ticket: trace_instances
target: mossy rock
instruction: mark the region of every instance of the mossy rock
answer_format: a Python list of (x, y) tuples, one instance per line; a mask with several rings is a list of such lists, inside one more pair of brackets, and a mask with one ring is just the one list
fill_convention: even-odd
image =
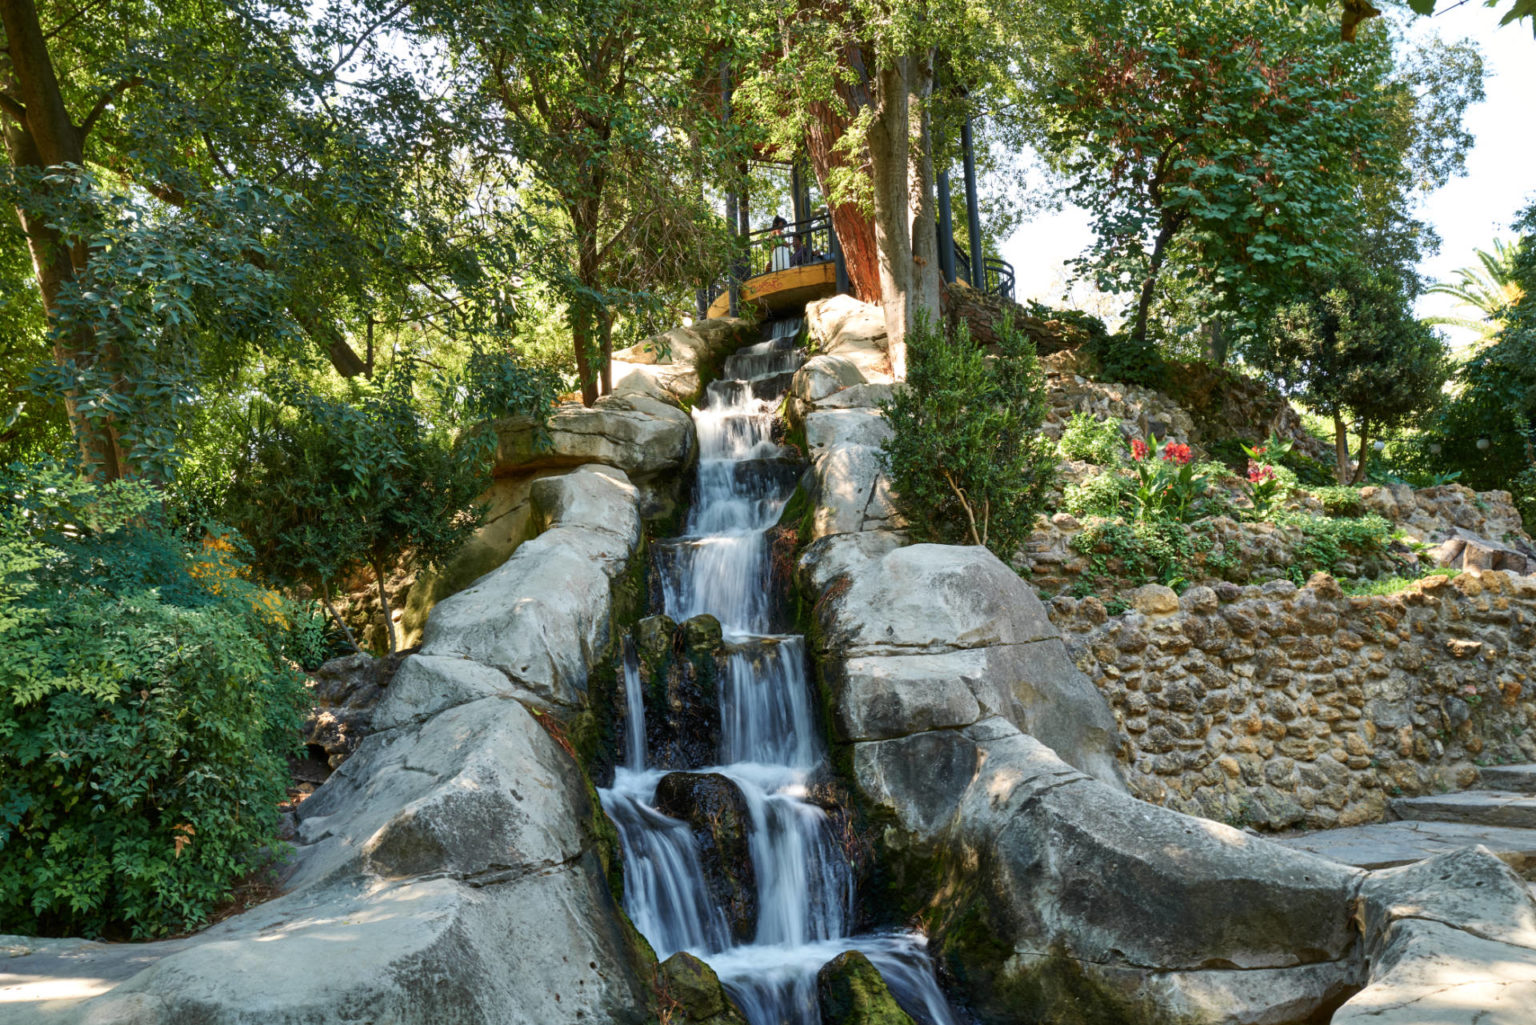
[(731, 999), (713, 970), (700, 959), (687, 952), (678, 952), (660, 964), (658, 973), (662, 991), (673, 1006), (674, 1014), (670, 1020), (676, 1021), (680, 1018), (694, 1025), (746, 1025), (745, 1017)]
[(817, 992), (822, 1021), (827, 1025), (917, 1025), (914, 1021), (897, 1003), (879, 972), (862, 952), (848, 951), (839, 955), (820, 969), (817, 979)]
[(713, 902), (721, 908), (737, 942), (750, 943), (756, 933), (758, 913), (757, 882), (751, 851), (751, 811), (739, 787), (723, 774), (671, 772), (658, 781), (654, 802), (656, 808), (664, 814), (688, 823), (698, 841), (700, 864)]
[(647, 750), (653, 763), (690, 769), (717, 763), (721, 732), (719, 689), (726, 659), (720, 625), (713, 616), (702, 615), (679, 624), (664, 616), (650, 616), (639, 621), (634, 632), (646, 715)]

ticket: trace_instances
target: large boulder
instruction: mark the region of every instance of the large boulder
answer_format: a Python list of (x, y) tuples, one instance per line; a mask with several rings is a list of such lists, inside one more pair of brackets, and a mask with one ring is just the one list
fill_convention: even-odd
[(810, 339), (817, 353), (844, 357), (857, 367), (867, 380), (890, 382), (891, 368), (887, 350), (888, 344), (883, 312), (880, 306), (861, 302), (849, 295), (836, 295), (826, 299), (810, 302), (806, 308), (807, 325)]
[(753, 340), (754, 322), (739, 318), (714, 318), (675, 328), (614, 354), (612, 368), (615, 395), (635, 389), (663, 393), (671, 401), (687, 404), (695, 402), (723, 359), (741, 346)]
[(705, 962), (685, 951), (680, 951), (667, 958), (659, 967), (659, 982), (665, 1000), (670, 1002), (676, 1014), (671, 1020), (676, 1021), (680, 1018), (691, 1025), (746, 1025), (746, 1019), (734, 1003), (714, 972)]
[(1445, 854), (1403, 867), (1372, 872), (1361, 887), (1357, 912), (1371, 964), (1367, 985), (1344, 1004), (1332, 1018), (1335, 1025), (1511, 1025), (1529, 1021), (1536, 1004), (1536, 902), (1524, 881), (1487, 850), (1479, 847)]
[(726, 659), (720, 624), (713, 616), (701, 615), (679, 624), (664, 615), (643, 618), (635, 628), (637, 660), (645, 710), (646, 748), (651, 764), (687, 769), (716, 764), (719, 759), (721, 724), (719, 689)]
[(411, 586), (400, 621), (400, 647), (411, 648), (420, 644), (422, 631), (432, 609), (439, 601), (463, 589), (503, 564), (521, 544), (537, 535), (539, 528), (535, 520), (531, 494), (532, 484), (542, 477), (567, 472), (557, 468), (547, 468), (524, 475), (496, 479), (478, 500), (486, 509), (486, 519), (473, 535), (440, 568), (420, 570)]
[(591, 408), (577, 403), (564, 403), (555, 410), (544, 429), (527, 418), (513, 417), (494, 422), (498, 442), (493, 465), (495, 476), (510, 476), (548, 467), (565, 467), (596, 463), (618, 468), (634, 481), (645, 481), (664, 472), (675, 472), (689, 462), (694, 447), (691, 417), (675, 405), (635, 391), (601, 397)]
[(591, 465), (561, 477), (548, 478), (535, 484), (537, 515), (550, 528), (521, 546), (505, 564), (436, 606), (423, 632), (422, 654), (473, 660), (506, 673), (533, 705), (568, 710), (578, 705), (586, 691), (588, 667), (607, 649), (610, 638), (610, 590), (639, 544), (638, 492), (621, 470)]
[(718, 773), (671, 772), (660, 779), (653, 802), (658, 812), (690, 824), (698, 843), (700, 864), (714, 905), (720, 907), (737, 943), (750, 943), (757, 932), (758, 900), (756, 873), (751, 854), (751, 811), (739, 787), (730, 778)]
[(855, 950), (844, 952), (822, 966), (817, 975), (817, 996), (822, 1022), (826, 1025), (915, 1025), (913, 1019), (900, 1007), (879, 972), (865, 954)]
[(334, 769), (353, 753), (370, 730), (375, 706), (383, 694), (381, 683), (381, 660), (361, 652), (327, 661), (310, 674), (308, 685), (314, 703), (302, 728), (302, 739), (310, 749), (318, 749), (328, 767)]
[[(607, 888), (592, 806), (575, 763), (517, 701), (487, 696), (420, 721), (387, 710), (387, 696), (379, 719), (408, 724), (372, 734), (301, 810), (301, 825), (286, 895), (219, 924), (187, 941), (96, 999), (10, 1004), (6, 1021), (116, 1025), (362, 1021), (491, 1025), (595, 1021), (642, 1023), (648, 1016), (640, 949)], [(68, 964), (50, 969), (41, 954), (11, 960), (9, 972), (68, 975)], [(402, 668), (400, 678), (409, 679), (412, 658)]]

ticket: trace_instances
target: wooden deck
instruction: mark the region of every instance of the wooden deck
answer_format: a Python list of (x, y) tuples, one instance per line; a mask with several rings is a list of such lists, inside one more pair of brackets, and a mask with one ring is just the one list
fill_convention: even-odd
[[(834, 294), (836, 289), (835, 263), (828, 261), (760, 275), (747, 279), (741, 284), (740, 297), (743, 304), (751, 303), (763, 307), (770, 313), (777, 313), (793, 307), (803, 307), (807, 302)], [(708, 313), (710, 318), (726, 316), (729, 308), (729, 295), (722, 292), (710, 305)]]

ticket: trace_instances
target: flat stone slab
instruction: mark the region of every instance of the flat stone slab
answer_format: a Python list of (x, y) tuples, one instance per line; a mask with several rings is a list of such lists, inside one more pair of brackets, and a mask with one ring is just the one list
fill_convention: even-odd
[(1482, 845), (1526, 878), (1536, 877), (1536, 829), (1479, 826), (1467, 823), (1430, 821), (1398, 821), (1312, 832), (1275, 840), (1279, 843), (1349, 865), (1371, 870), (1398, 866), (1464, 848)]
[(1396, 799), (1391, 802), (1391, 809), (1402, 819), (1427, 820), (1469, 823), (1479, 825), (1536, 829), (1536, 796), (1510, 791), (1478, 790), (1448, 794)]
[(1480, 778), (1483, 786), (1497, 790), (1530, 794), (1536, 794), (1536, 763), (1506, 765), (1483, 767), (1480, 772)]
[(6, 1007), (14, 1010), (47, 1001), (67, 1001), (87, 998), (104, 993), (165, 957), (191, 946), (192, 940), (176, 940), (145, 943), (100, 943), (77, 939), (50, 939), (0, 935), (0, 1020), (6, 1020)]

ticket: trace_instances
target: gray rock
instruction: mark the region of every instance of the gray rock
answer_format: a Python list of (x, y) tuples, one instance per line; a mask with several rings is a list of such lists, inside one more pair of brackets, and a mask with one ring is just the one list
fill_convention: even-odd
[(856, 574), (847, 590), (820, 603), (818, 612), (823, 632), (819, 642), (824, 650), (839, 652), (845, 656), (931, 652), (1031, 642), (1059, 636), (1033, 591), (986, 548), (921, 544), (894, 549)]
[(808, 303), (806, 310), (809, 335), (819, 353), (843, 356), (856, 365), (869, 380), (890, 380), (890, 364), (887, 355), (887, 340), (883, 312), (879, 306), (860, 302), (851, 296), (837, 295), (824, 300)]
[(309, 685), (314, 704), (306, 718), (302, 733), (304, 744), (322, 748), (329, 768), (334, 769), (353, 753), (371, 728), (376, 705), (384, 693), (380, 685), (380, 661), (364, 652), (327, 661), (311, 674)]
[(577, 403), (564, 403), (550, 416), (546, 434), (548, 445), (540, 445), (536, 426), (524, 418), (507, 418), (493, 423), (499, 439), (492, 470), (498, 477), (523, 473), (542, 468), (599, 463), (618, 468), (634, 479), (645, 479), (683, 467), (693, 454), (693, 433), (691, 418), (675, 405), (631, 390), (625, 394), (606, 396), (589, 408)]
[(1372, 967), (1369, 984), (1343, 1004), (1331, 1018), (1332, 1025), (1529, 1025), (1536, 1002), (1536, 951), (1483, 938), (1438, 922), (1405, 918), (1394, 921), (1381, 941), (1381, 952)]
[(1417, 863), (1370, 873), (1359, 890), (1364, 932), (1369, 941), (1384, 939), (1394, 921), (1407, 918), (1438, 922), (1482, 938), (1531, 948), (1528, 958), (1536, 958), (1536, 905), (1523, 879), (1485, 848), (1471, 847), (1439, 855)]
[(526, 703), (536, 699), (532, 694), (495, 669), (463, 659), (417, 654), (404, 659), (374, 713), (373, 728), (379, 732), (421, 722), (449, 708), (490, 697), (520, 699)]
[(811, 413), (804, 418), (807, 444), (813, 459), (825, 452), (841, 446), (857, 445), (877, 449), (892, 435), (889, 423), (878, 410), (862, 408), (830, 409)]
[(841, 356), (819, 355), (810, 359), (795, 372), (790, 388), (791, 397), (809, 406), (815, 406), (830, 396), (852, 386), (866, 384), (865, 378), (858, 368), (849, 360)]
[(1447, 794), (1395, 799), (1391, 801), (1392, 810), (1400, 817), (1405, 819), (1459, 822), (1477, 825), (1527, 829), (1536, 828), (1536, 795), (1516, 792), (1486, 791), (1466, 791)]
[(895, 507), (879, 450), (868, 445), (842, 444), (821, 451), (813, 466), (813, 480), (817, 498), (812, 524), (813, 539), (830, 535), (897, 528), (903, 524)]
[(862, 572), (870, 563), (877, 561), (906, 542), (901, 535), (891, 531), (868, 531), (851, 533), (838, 533), (824, 536), (807, 546), (802, 553), (798, 567), (803, 584), (811, 594), (820, 595), (838, 579)]
[(422, 653), (477, 661), (506, 673), (539, 705), (573, 709), (586, 689), (587, 669), (609, 643), (610, 584), (622, 571), (639, 542), (638, 493), (620, 471), (595, 468), (537, 482), (545, 516), (569, 513), (580, 523), (606, 523), (602, 526), (566, 526), (563, 520), (519, 548), (504, 565), (437, 605), (423, 632)]

